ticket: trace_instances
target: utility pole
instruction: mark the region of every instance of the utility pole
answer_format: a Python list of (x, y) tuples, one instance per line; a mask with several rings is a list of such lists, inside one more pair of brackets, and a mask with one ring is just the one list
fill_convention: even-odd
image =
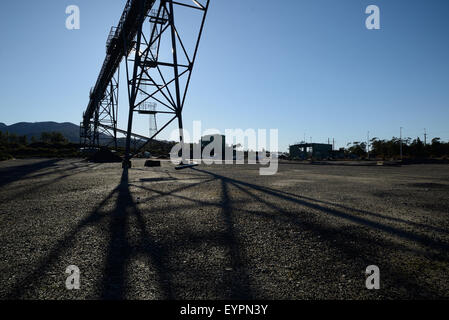
[(424, 128), (424, 143), (425, 147), (427, 143), (427, 137), (426, 128)]
[(403, 127), (400, 127), (400, 158), (402, 162), (402, 157), (403, 159), (402, 154), (402, 131)]
[(367, 139), (367, 157), (369, 161), (370, 155), (370, 147), (369, 136), (369, 132), (368, 130)]

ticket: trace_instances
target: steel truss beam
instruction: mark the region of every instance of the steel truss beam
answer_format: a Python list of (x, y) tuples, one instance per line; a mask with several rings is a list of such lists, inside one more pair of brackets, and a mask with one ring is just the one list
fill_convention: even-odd
[(84, 146), (99, 147), (102, 145), (110, 146), (112, 143), (117, 150), (117, 120), (118, 110), (119, 88), (120, 69), (119, 67), (110, 81), (103, 96), (96, 99), (93, 121), (89, 122), (86, 127), (83, 121), (80, 126), (81, 133), (80, 135)]
[(117, 26), (112, 28), (106, 44), (106, 56), (94, 87), (91, 90), (91, 96), (87, 107), (83, 115), (84, 126), (87, 127), (94, 117), (95, 110), (96, 110), (98, 101), (97, 97), (102, 96), (106, 90), (108, 85), (120, 64), (124, 56), (128, 54), (132, 48), (131, 44), (136, 35), (140, 25), (138, 19), (139, 14), (143, 11), (148, 14), (156, 0), (127, 0), (126, 4), (119, 22)]
[[(126, 69), (128, 89), (129, 111), (124, 166), (131, 166), (130, 159), (142, 150), (147, 144), (176, 119), (178, 120), (180, 142), (184, 144), (182, 114), (201, 37), (205, 22), (210, 0), (179, 1), (167, 0), (160, 0), (155, 2), (150, 14), (142, 14), (138, 17), (140, 27), (137, 31), (135, 42), (131, 54), (126, 56)], [(142, 145), (131, 153), (131, 144), (133, 117), (135, 112), (145, 113), (145, 103), (157, 103), (158, 107), (153, 114), (173, 114), (170, 118), (161, 125), (157, 125), (158, 130)], [(199, 12), (195, 15), (199, 20), (199, 26), (191, 52), (186, 47), (182, 37), (184, 31), (192, 34), (192, 30), (178, 30), (175, 20), (179, 8), (183, 8), (183, 12), (195, 10)], [(146, 12), (142, 4), (141, 13)], [(124, 46), (129, 47), (125, 40)], [(150, 28), (146, 28), (148, 22)], [(190, 6), (189, 2), (195, 4)]]
[[(119, 133), (125, 135), (127, 134), (127, 131), (120, 129), (116, 127), (113, 127), (103, 123), (99, 123), (98, 126), (100, 128), (105, 132), (106, 131)], [(131, 133), (131, 136), (133, 140), (134, 149), (136, 149), (137, 148), (139, 144), (141, 144), (145, 141), (149, 140), (150, 138), (146, 136), (140, 135), (135, 133)], [(93, 122), (91, 124), (93, 127)]]

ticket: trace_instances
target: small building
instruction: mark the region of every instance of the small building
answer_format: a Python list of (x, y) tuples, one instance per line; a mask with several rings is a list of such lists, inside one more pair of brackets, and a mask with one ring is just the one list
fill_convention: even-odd
[(305, 159), (309, 158), (320, 159), (325, 159), (331, 157), (332, 153), (332, 144), (310, 143), (300, 143), (302, 144), (291, 145), (289, 148), (290, 153), (290, 157), (294, 159)]

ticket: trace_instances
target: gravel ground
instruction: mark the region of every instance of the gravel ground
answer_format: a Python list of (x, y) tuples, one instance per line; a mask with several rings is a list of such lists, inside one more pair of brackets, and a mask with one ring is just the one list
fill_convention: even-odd
[[(142, 160), (134, 160), (132, 169), (123, 172), (120, 164), (91, 164), (79, 160), (32, 159), (0, 162), (0, 299), (324, 299), (420, 299), (449, 298), (449, 165), (414, 165), (398, 167), (338, 166), (282, 163), (276, 176), (259, 176), (258, 166), (242, 165), (202, 165), (193, 169), (175, 171), (173, 165), (165, 161), (161, 168), (144, 168)], [(69, 264), (78, 266), (81, 272), (81, 289), (68, 291), (65, 287), (66, 268)], [(380, 268), (381, 286), (380, 290), (367, 290), (365, 286), (365, 268), (374, 264)]]

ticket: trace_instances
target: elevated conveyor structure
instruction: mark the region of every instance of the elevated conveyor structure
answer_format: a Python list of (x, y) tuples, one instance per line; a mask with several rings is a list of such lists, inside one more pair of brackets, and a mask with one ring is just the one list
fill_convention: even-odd
[(133, 40), (141, 26), (142, 16), (147, 16), (156, 0), (127, 0), (125, 7), (117, 27), (112, 28), (107, 41), (106, 48), (106, 56), (95, 85), (91, 90), (89, 103), (83, 116), (83, 124), (87, 127), (92, 119), (100, 101), (104, 96), (108, 85), (111, 81), (123, 58), (126, 55), (132, 50), (134, 44)]
[[(117, 27), (112, 27), (106, 43), (106, 57), (96, 82), (90, 93), (88, 106), (83, 114), (80, 137), (87, 144), (99, 144), (99, 129), (103, 129), (102, 134), (107, 133), (116, 141), (118, 133), (126, 132), (126, 146), (124, 166), (131, 166), (130, 159), (138, 153), (163, 130), (177, 119), (181, 145), (183, 141), (183, 132), (182, 113), (205, 22), (210, 0), (128, 0)], [(131, 138), (137, 136), (132, 132), (133, 118), (134, 114), (149, 114), (144, 110), (150, 103), (153, 107), (150, 115), (156, 119), (156, 114), (163, 115), (157, 118), (163, 124), (154, 124), (155, 131), (139, 149), (131, 151)], [(129, 105), (128, 125), (127, 130), (117, 129), (119, 69), (124, 57)], [(175, 17), (182, 16), (180, 25), (175, 23)], [(187, 41), (182, 37), (188, 34)]]

